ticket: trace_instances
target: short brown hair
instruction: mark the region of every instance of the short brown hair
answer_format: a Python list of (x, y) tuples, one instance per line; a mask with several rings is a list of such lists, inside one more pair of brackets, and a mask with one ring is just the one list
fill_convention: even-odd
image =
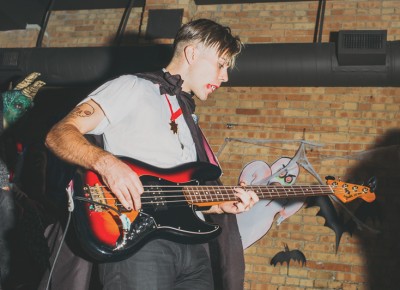
[(178, 54), (183, 48), (182, 46), (192, 42), (201, 43), (207, 47), (216, 47), (220, 57), (224, 54), (229, 58), (229, 66), (233, 68), (236, 57), (240, 52), (243, 45), (238, 36), (233, 36), (229, 27), (221, 25), (209, 19), (198, 19), (184, 24), (179, 30), (174, 41), (174, 55)]

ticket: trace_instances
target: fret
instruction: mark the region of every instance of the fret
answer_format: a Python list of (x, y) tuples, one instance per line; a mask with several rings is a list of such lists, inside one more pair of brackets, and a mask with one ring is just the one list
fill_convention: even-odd
[(187, 194), (187, 198), (188, 196), (193, 204), (194, 203), (198, 202), (196, 193), (197, 191), (196, 187), (190, 186), (192, 187), (186, 187), (184, 188), (185, 192), (187, 189), (189, 192), (189, 194)]
[(313, 192), (311, 187), (309, 186), (307, 186), (306, 191), (306, 195), (311, 195)]
[(215, 201), (219, 200), (218, 197), (220, 194), (221, 196), (221, 192), (219, 187), (217, 187), (217, 189), (214, 194), (214, 199), (211, 201)]
[(289, 197), (290, 190), (291, 188), (282, 187), (278, 189), (278, 192), (282, 192), (283, 190), (283, 193), (287, 196), (285, 197)]
[(194, 192), (194, 196), (196, 200), (196, 202), (198, 202), (199, 192), (199, 188), (195, 188)]
[(228, 186), (226, 187), (227, 195), (229, 196), (229, 200), (234, 201), (238, 200), (238, 199), (235, 195), (236, 190), (235, 192), (234, 188), (236, 187)]
[[(219, 187), (221, 188), (221, 192), (219, 196), (218, 201), (222, 201), (226, 199), (226, 197), (225, 197), (227, 193), (226, 186), (221, 186), (223, 187)], [(230, 200), (229, 198), (228, 200)]]
[(204, 202), (205, 202), (211, 199), (212, 201), (212, 198), (210, 192), (213, 192), (209, 190), (209, 187), (205, 187), (206, 190), (205, 191), (201, 196), (202, 202), (204, 197)]
[(201, 203), (202, 201), (203, 203), (203, 196), (205, 199), (204, 192), (207, 192), (206, 188), (208, 187), (204, 186), (203, 186), (202, 190), (197, 192), (197, 196), (195, 197), (198, 197)]
[(217, 197), (216, 195), (216, 200), (218, 201), (223, 200), (224, 193), (222, 192), (224, 192), (223, 188), (219, 187), (218, 186), (219, 191)]
[(290, 189), (289, 190), (289, 197), (303, 196), (303, 192), (302, 187), (298, 187), (294, 188), (294, 187)]
[(269, 188), (267, 187), (266, 189), (269, 193), (269, 199), (276, 198), (276, 197), (280, 197), (279, 191), (280, 187), (276, 186), (270, 186)]
[(257, 196), (264, 195), (262, 194), (264, 193), (260, 192), (260, 188), (258, 187), (251, 187), (251, 191), (252, 189), (256, 194)]
[(218, 188), (215, 190), (211, 190), (209, 193), (210, 198), (209, 201), (215, 201), (217, 200), (218, 192), (219, 194)]
[(191, 194), (191, 198), (195, 200), (197, 203), (197, 197), (196, 193), (197, 189), (196, 187), (192, 187)]
[(183, 188), (183, 192), (185, 196), (189, 203), (194, 203), (194, 202), (191, 192), (191, 187), (188, 186)]
[(309, 190), (309, 187), (307, 186), (303, 188), (302, 189), (303, 196), (306, 196)]
[(207, 196), (209, 192), (208, 187), (206, 186), (203, 187), (203, 192), (200, 193), (200, 200), (203, 202), (208, 200), (207, 197)]

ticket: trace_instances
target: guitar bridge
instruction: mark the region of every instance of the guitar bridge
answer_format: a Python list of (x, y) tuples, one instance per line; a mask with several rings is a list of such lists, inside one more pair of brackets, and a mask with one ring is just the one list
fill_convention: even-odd
[(89, 205), (89, 209), (92, 211), (99, 212), (104, 212), (104, 207), (100, 204), (107, 204), (104, 193), (102, 189), (99, 185), (100, 184), (97, 184), (93, 186), (88, 186), (88, 185), (83, 188), (84, 193), (84, 197), (90, 200), (94, 201), (95, 202)]

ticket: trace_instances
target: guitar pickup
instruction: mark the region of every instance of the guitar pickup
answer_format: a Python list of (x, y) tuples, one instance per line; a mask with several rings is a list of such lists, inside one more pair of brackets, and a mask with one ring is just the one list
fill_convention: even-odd
[(143, 201), (146, 201), (146, 204), (151, 207), (154, 211), (158, 211), (167, 210), (168, 208), (166, 201), (166, 197), (165, 188), (159, 187), (158, 185), (154, 185), (147, 188), (145, 192), (143, 193), (142, 198)]

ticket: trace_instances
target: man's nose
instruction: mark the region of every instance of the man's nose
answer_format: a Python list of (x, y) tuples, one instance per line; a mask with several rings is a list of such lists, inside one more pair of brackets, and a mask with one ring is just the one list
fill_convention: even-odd
[(223, 82), (227, 82), (229, 78), (228, 77), (228, 70), (226, 69), (222, 69), (220, 73), (220, 80)]

